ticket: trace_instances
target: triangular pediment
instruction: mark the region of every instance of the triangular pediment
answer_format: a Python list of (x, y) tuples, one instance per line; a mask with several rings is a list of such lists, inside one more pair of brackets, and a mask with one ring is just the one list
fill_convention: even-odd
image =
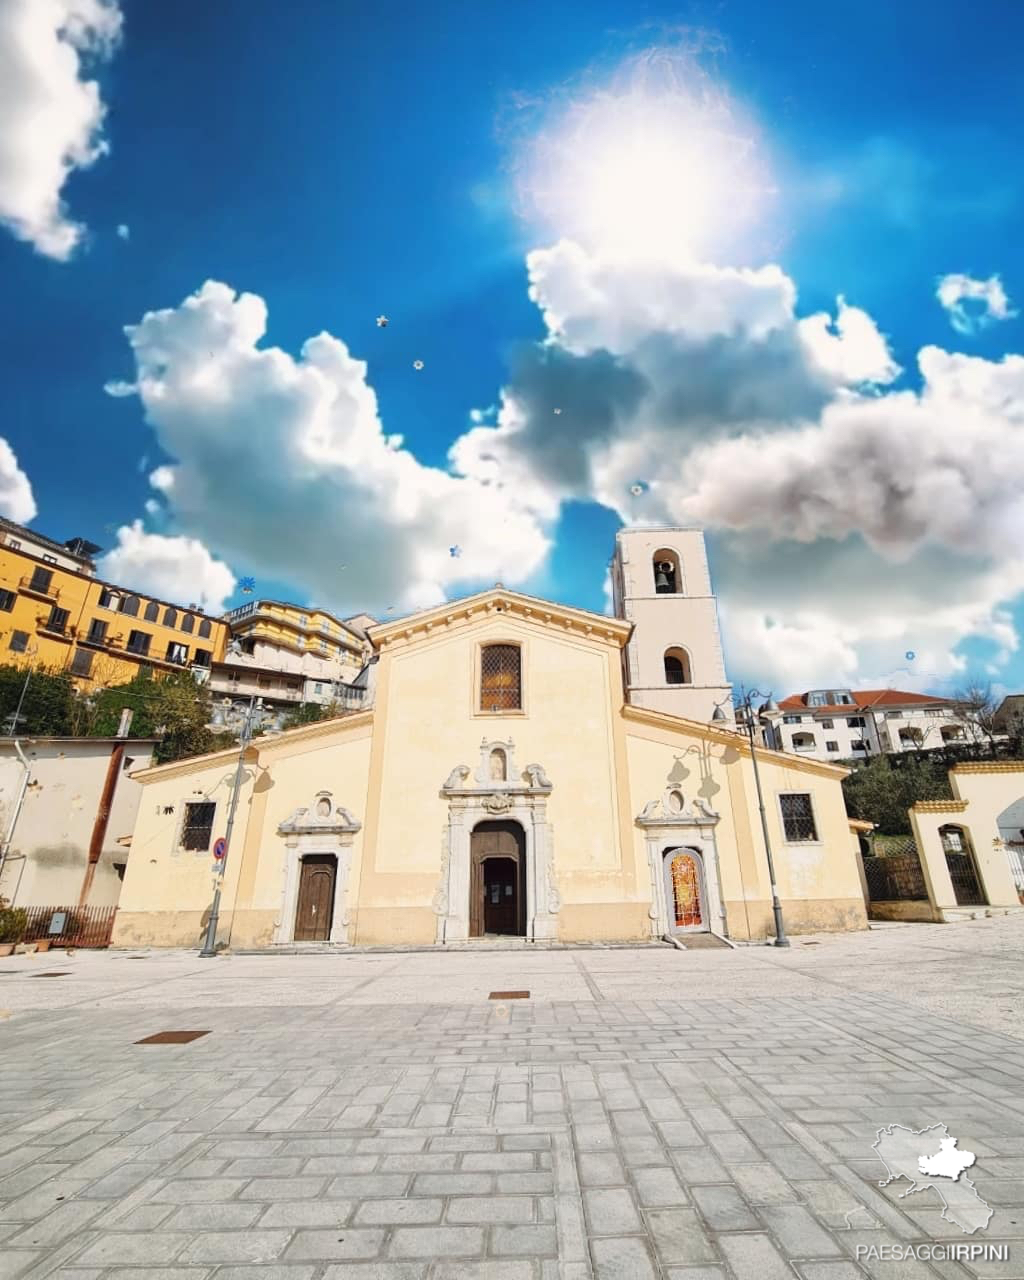
[(512, 591), (500, 585), (494, 588), (376, 625), (368, 630), (368, 639), (378, 652), (396, 641), (408, 642), (436, 635), (445, 631), (501, 616), (576, 637), (585, 637), (620, 648), (624, 647), (632, 631), (632, 624), (615, 618)]

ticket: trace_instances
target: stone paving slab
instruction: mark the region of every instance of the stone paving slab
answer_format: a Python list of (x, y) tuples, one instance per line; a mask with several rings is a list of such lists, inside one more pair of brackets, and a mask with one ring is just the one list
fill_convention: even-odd
[[(1000, 991), (1020, 989), (1021, 923), (993, 920), (834, 939), (788, 956), (770, 948), (712, 952), (643, 949), (221, 957), (147, 953), (145, 965), (113, 953), (2, 960), (0, 1053), (0, 1280), (645, 1280), (817, 1280), (1024, 1277), (1024, 1040), (1018, 1012), (997, 1027)], [(945, 1218), (934, 1190), (901, 1197), (906, 1180), (878, 1186), (886, 1172), (870, 1146), (884, 1124), (921, 1128), (943, 1121), (978, 1161), (969, 1174), (994, 1211), (988, 1230), (967, 1237)], [(887, 1261), (857, 1257), (857, 1248), (981, 1240), (1010, 1246), (1009, 1262)], [(138, 1046), (144, 1035), (175, 1028), (211, 1031), (188, 1045)], [(525, 988), (534, 996), (507, 1004), (488, 1000), (489, 991)], [(58, 961), (69, 978), (34, 984), (29, 976)], [(944, 998), (977, 1024), (935, 1012)]]

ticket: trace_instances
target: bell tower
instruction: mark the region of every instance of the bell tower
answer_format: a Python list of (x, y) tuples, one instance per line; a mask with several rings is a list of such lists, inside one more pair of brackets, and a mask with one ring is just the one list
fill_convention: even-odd
[(695, 528), (624, 528), (617, 533), (615, 550), (610, 566), (614, 616), (633, 623), (635, 628), (624, 654), (626, 699), (630, 704), (696, 721), (711, 722), (716, 703), (721, 703), (725, 721), (734, 722), (731, 691), (724, 668), (716, 601), (711, 584), (703, 532)]

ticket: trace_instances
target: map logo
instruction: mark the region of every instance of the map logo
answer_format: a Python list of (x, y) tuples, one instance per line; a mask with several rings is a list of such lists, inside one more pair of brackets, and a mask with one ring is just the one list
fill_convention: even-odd
[(899, 1198), (930, 1190), (937, 1194), (942, 1204), (942, 1218), (958, 1226), (967, 1235), (987, 1227), (994, 1211), (978, 1194), (972, 1181), (965, 1176), (965, 1171), (976, 1163), (975, 1153), (957, 1148), (957, 1138), (950, 1135), (946, 1124), (937, 1124), (918, 1131), (896, 1124), (877, 1130), (877, 1140), (872, 1145), (888, 1171), (888, 1177), (878, 1185), (883, 1188), (898, 1178), (906, 1178), (911, 1185)]

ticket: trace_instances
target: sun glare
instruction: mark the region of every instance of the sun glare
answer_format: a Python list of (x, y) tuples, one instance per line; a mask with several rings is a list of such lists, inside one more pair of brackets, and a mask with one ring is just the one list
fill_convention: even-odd
[(721, 87), (712, 82), (691, 54), (650, 51), (626, 63), (609, 85), (564, 104), (530, 142), (520, 172), (520, 196), (524, 214), (550, 234), (569, 237), (616, 256), (671, 258), (704, 256), (733, 239), (759, 216), (773, 190), (755, 129)]

